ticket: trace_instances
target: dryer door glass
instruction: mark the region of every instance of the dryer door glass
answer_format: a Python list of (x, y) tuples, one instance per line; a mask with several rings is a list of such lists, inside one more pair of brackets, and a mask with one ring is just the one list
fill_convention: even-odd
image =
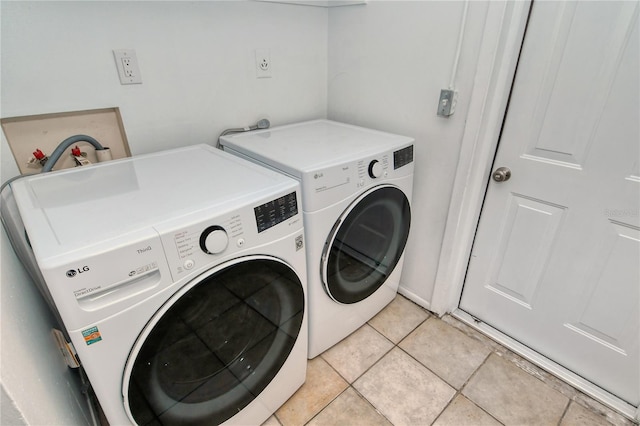
[(325, 246), (323, 268), (322, 272), (326, 291), (337, 302), (348, 304), (359, 302), (369, 296), (382, 286), (399, 261), (407, 241), (411, 218), (409, 202), (402, 191), (392, 186), (384, 186), (375, 188), (355, 201), (337, 222)]
[(129, 377), (125, 377), (125, 395), (131, 416), (137, 424), (188, 425), (212, 425), (222, 423), (246, 407), (272, 380), (289, 356), (301, 328), (304, 312), (304, 297), (302, 284), (292, 269), (278, 261), (259, 258), (238, 263), (204, 277), (191, 285), (190, 289), (177, 295), (141, 335), (142, 343), (136, 344), (131, 359), (135, 360)]

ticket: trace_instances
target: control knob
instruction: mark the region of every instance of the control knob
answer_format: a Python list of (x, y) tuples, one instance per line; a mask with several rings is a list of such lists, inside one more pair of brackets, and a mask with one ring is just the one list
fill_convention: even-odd
[(229, 240), (228, 236), (224, 228), (217, 226), (212, 226), (205, 229), (200, 236), (200, 246), (203, 251), (208, 254), (218, 254), (222, 252), (227, 248)]
[(369, 176), (372, 178), (378, 178), (382, 175), (383, 171), (383, 168), (381, 163), (377, 160), (374, 160), (369, 163), (368, 172)]

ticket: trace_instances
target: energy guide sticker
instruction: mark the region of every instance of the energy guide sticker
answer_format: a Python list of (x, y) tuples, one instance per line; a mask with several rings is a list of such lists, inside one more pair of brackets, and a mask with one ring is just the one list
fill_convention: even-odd
[(96, 343), (102, 340), (101, 334), (100, 333), (97, 327), (92, 327), (90, 328), (82, 331), (82, 334), (86, 344), (89, 345)]

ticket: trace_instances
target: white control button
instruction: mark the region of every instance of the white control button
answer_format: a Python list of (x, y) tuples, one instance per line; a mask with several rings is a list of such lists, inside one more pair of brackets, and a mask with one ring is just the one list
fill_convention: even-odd
[(243, 238), (239, 238), (241, 239), (238, 239), (236, 243), (237, 245), (237, 247), (241, 247), (244, 246), (245, 242), (245, 240)]
[(191, 269), (195, 266), (195, 262), (193, 260), (189, 259), (185, 261), (183, 265), (186, 270), (190, 270)]

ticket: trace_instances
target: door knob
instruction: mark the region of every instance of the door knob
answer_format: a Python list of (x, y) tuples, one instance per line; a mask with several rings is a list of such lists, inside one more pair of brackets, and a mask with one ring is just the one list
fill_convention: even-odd
[(505, 167), (500, 167), (494, 171), (492, 176), (495, 182), (503, 182), (509, 180), (511, 176), (511, 171), (509, 168)]

